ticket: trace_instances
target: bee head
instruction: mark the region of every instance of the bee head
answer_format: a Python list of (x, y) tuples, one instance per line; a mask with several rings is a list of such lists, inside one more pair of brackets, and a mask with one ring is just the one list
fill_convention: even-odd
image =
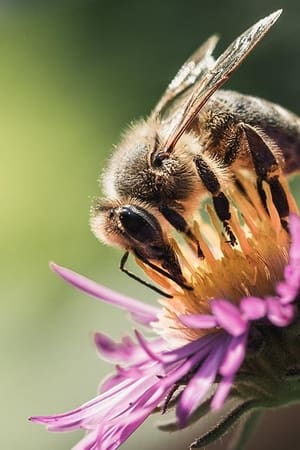
[(131, 252), (144, 263), (149, 264), (149, 261), (156, 261), (164, 269), (169, 273), (170, 278), (181, 286), (185, 285), (185, 280), (182, 274), (178, 259), (165, 234), (158, 220), (150, 210), (136, 203), (131, 203), (121, 204), (120, 202), (97, 199), (92, 207), (91, 222), (91, 227), (93, 232), (99, 240), (112, 245), (120, 247)]

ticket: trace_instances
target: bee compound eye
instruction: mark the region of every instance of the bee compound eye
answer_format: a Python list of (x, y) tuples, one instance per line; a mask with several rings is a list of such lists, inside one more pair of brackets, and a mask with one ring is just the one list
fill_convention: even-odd
[(119, 218), (125, 231), (129, 236), (138, 241), (142, 243), (148, 243), (155, 242), (161, 239), (161, 235), (162, 235), (160, 226), (158, 222), (153, 215), (144, 209), (129, 205), (129, 206), (123, 206), (119, 213)]

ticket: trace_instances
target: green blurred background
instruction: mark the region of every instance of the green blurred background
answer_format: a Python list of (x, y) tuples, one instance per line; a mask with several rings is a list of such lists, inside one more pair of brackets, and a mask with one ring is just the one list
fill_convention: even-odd
[[(92, 397), (102, 376), (110, 371), (110, 367), (96, 358), (89, 332), (101, 330), (119, 338), (130, 327), (124, 314), (88, 298), (62, 283), (48, 268), (48, 261), (53, 260), (86, 274), (111, 287), (148, 301), (154, 301), (156, 296), (118, 272), (119, 251), (100, 245), (91, 234), (88, 224), (90, 198), (98, 193), (97, 178), (121, 131), (132, 119), (147, 115), (182, 62), (203, 40), (216, 31), (223, 37), (217, 50), (222, 50), (230, 41), (261, 17), (280, 7), (285, 10), (278, 23), (233, 77), (229, 84), (232, 88), (276, 101), (300, 114), (300, 5), (299, 1), (229, 0), (221, 2), (187, 1), (73, 1), (0, 1), (0, 64), (1, 234), (1, 311), (0, 322), (1, 368), (0, 398), (1, 402), (1, 418), (0, 449), (13, 450), (68, 450), (82, 434), (49, 434), (41, 427), (27, 422), (27, 417), (33, 414), (62, 412), (76, 406)], [(253, 448), (277, 450), (299, 448), (296, 443), (299, 438), (299, 408), (271, 414), (259, 431)], [(123, 449), (185, 449), (190, 441), (197, 436), (197, 426), (174, 436), (155, 431), (151, 420), (125, 445)], [(222, 443), (214, 448), (224, 448)]]

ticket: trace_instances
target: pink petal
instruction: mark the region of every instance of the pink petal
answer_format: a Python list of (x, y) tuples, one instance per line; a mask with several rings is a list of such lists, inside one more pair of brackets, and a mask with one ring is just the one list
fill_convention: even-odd
[(300, 217), (295, 214), (291, 214), (290, 216), (289, 223), (289, 228), (291, 235), (292, 239), (291, 240), (291, 244), (289, 252), (290, 259), (300, 262)]
[(203, 337), (202, 337), (183, 346), (163, 353), (162, 358), (165, 364), (171, 364), (177, 361), (188, 358), (190, 355), (204, 353), (202, 354), (206, 354), (214, 348), (217, 343), (220, 339), (220, 333), (212, 333), (208, 335)]
[(260, 298), (256, 297), (246, 297), (241, 300), (240, 305), (240, 309), (242, 312), (244, 317), (249, 321), (256, 320), (263, 318), (266, 314), (267, 308), (266, 301)]
[[(143, 348), (138, 344), (133, 341), (129, 336), (124, 337), (120, 343), (114, 341), (103, 333), (97, 332), (94, 336), (94, 341), (100, 354), (102, 359), (117, 363), (121, 362), (126, 363), (135, 364), (145, 360), (145, 352)], [(147, 343), (152, 352), (158, 352), (162, 350), (165, 346), (165, 341), (161, 338), (155, 338), (157, 339), (148, 340)]]
[(300, 294), (300, 263), (295, 261), (285, 267), (284, 274), (284, 280), (278, 283), (277, 282), (276, 291), (280, 297), (280, 301), (282, 304), (286, 304), (294, 302)]
[(226, 352), (226, 354), (221, 366), (220, 365), (219, 373), (226, 377), (234, 375), (237, 372), (245, 358), (247, 342), (248, 333), (244, 333), (243, 335), (231, 339), (230, 343)]
[(72, 450), (93, 450), (99, 431), (97, 429), (91, 432), (90, 432), (80, 441), (73, 447), (72, 446)]
[(109, 375), (102, 380), (98, 388), (98, 393), (100, 394), (105, 392), (112, 388), (123, 381), (124, 381), (122, 374), (118, 373), (113, 373), (115, 374)]
[(287, 326), (292, 322), (295, 317), (296, 312), (295, 307), (293, 304), (282, 305), (279, 300), (280, 299), (269, 297), (267, 300), (268, 311), (267, 314), (269, 320), (275, 325), (279, 327), (283, 327)]
[(283, 281), (278, 283), (276, 287), (276, 291), (279, 296), (279, 300), (282, 305), (286, 305), (294, 302), (299, 294), (299, 287), (294, 287), (290, 285), (288, 281)]
[(184, 428), (189, 418), (201, 403), (204, 397), (214, 382), (221, 362), (227, 347), (227, 339), (223, 339), (223, 342), (216, 347), (214, 352), (210, 352), (203, 364), (201, 364), (199, 369), (194, 375), (184, 390), (177, 406), (176, 412), (180, 426)]
[(233, 336), (238, 336), (242, 334), (246, 331), (248, 325), (246, 320), (242, 316), (238, 308), (231, 303), (225, 300), (220, 299), (216, 299), (211, 301), (211, 309), (213, 314), (216, 318), (219, 325), (230, 334)]
[(197, 314), (183, 314), (179, 316), (180, 321), (186, 326), (195, 329), (207, 329), (215, 327), (217, 324), (216, 318), (215, 317), (211, 315)]
[(117, 398), (120, 405), (122, 400), (128, 396), (133, 389), (137, 390), (138, 381), (132, 382), (132, 380), (122, 380), (122, 382), (115, 386), (110, 390), (100, 394), (88, 402), (73, 410), (60, 414), (48, 416), (35, 416), (30, 418), (31, 421), (45, 424), (49, 430), (57, 431), (64, 430), (70, 430), (79, 428), (84, 422), (96, 416), (101, 415), (106, 416), (111, 410), (115, 398)]
[(134, 358), (136, 354), (140, 354), (140, 347), (132, 341), (129, 337), (121, 343), (117, 343), (103, 333), (97, 332), (94, 336), (94, 341), (100, 354), (102, 359), (115, 362), (126, 362), (130, 359)]
[(288, 284), (299, 289), (300, 281), (300, 265), (287, 265), (285, 268), (284, 272), (284, 276)]
[(220, 409), (223, 405), (230, 391), (233, 384), (234, 378), (234, 376), (230, 376), (222, 379), (222, 380), (218, 385), (218, 387), (211, 403), (211, 409), (215, 411)]
[(153, 360), (158, 362), (162, 362), (162, 360), (158, 355), (153, 352), (150, 345), (149, 344), (139, 331), (135, 330), (136, 338), (137, 336), (138, 341), (142, 348), (149, 357)]
[(71, 270), (58, 265), (52, 262), (50, 265), (51, 269), (67, 282), (87, 294), (93, 297), (109, 303), (129, 312), (136, 318), (144, 324), (149, 324), (152, 322), (157, 321), (157, 316), (160, 311), (160, 309), (150, 305), (143, 303), (138, 300), (128, 297), (107, 288)]

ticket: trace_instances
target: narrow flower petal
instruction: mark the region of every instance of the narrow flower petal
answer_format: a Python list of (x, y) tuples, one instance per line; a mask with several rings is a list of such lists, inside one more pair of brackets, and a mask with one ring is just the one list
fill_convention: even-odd
[(268, 312), (267, 314), (270, 321), (275, 325), (279, 327), (284, 327), (289, 325), (293, 320), (295, 316), (296, 311), (295, 310), (295, 306), (291, 304), (282, 305), (277, 298), (267, 297)]
[[(120, 363), (121, 362), (127, 363), (130, 359), (131, 364), (140, 362), (145, 360), (145, 353), (139, 344), (134, 342), (129, 336), (124, 337), (120, 343), (115, 342), (109, 337), (102, 333), (98, 332), (94, 334), (94, 341), (102, 359), (112, 362)], [(148, 340), (147, 343), (148, 348), (151, 348), (151, 352), (156, 352), (163, 350), (165, 346), (165, 343), (162, 338), (155, 338), (157, 339)]]
[(292, 237), (291, 242), (289, 253), (290, 259), (294, 262), (300, 262), (300, 252), (299, 254), (300, 246), (300, 217), (295, 214), (291, 214), (290, 216), (289, 225), (289, 229)]
[(117, 362), (125, 362), (130, 358), (135, 358), (137, 352), (140, 354), (140, 350), (139, 346), (132, 341), (129, 337), (121, 343), (116, 343), (110, 338), (104, 334), (99, 332), (94, 334), (94, 341), (101, 356), (105, 360)]
[(299, 264), (295, 264), (295, 263), (285, 267), (284, 274), (284, 276), (286, 280), (285, 282), (289, 284), (289, 286), (299, 289), (300, 281), (300, 262)]
[(219, 373), (225, 377), (232, 376), (237, 372), (241, 365), (245, 357), (247, 341), (248, 333), (244, 333), (244, 334), (237, 337), (231, 339), (224, 359), (221, 366), (220, 365)]
[(58, 265), (52, 262), (50, 265), (51, 269), (67, 282), (85, 293), (91, 296), (116, 306), (133, 314), (136, 318), (138, 317), (142, 318), (143, 324), (157, 321), (157, 316), (161, 309), (148, 305), (132, 298), (116, 292), (105, 287), (71, 270)]
[(291, 236), (291, 243), (289, 251), (289, 264), (285, 267), (284, 272), (284, 279), (277, 284), (276, 289), (277, 292), (280, 297), (280, 302), (283, 304), (288, 304), (294, 302), (300, 295), (300, 218), (293, 213), (290, 217), (289, 227)]
[(80, 423), (87, 418), (92, 416), (97, 413), (109, 410), (111, 407), (111, 399), (117, 396), (120, 400), (127, 395), (131, 385), (136, 385), (130, 380), (123, 380), (122, 382), (112, 388), (111, 390), (97, 396), (95, 398), (75, 409), (61, 414), (46, 416), (34, 416), (29, 419), (34, 422), (46, 424), (49, 429), (53, 429), (60, 430), (58, 429), (70, 430), (78, 427), (78, 423)]
[(119, 375), (124, 379), (138, 379), (142, 377), (148, 377), (152, 374), (154, 377), (163, 375), (163, 369), (159, 363), (151, 358), (151, 360), (143, 348), (141, 350), (144, 354), (144, 360), (143, 360), (132, 365), (126, 366), (121, 366), (117, 365), (116, 368)]
[[(90, 449), (93, 450), (116, 450), (141, 424), (151, 413), (154, 408), (162, 399), (165, 394), (164, 390), (158, 393), (156, 385), (159, 381), (154, 382), (150, 380), (139, 380), (139, 385), (137, 390), (133, 390), (127, 397), (126, 402), (120, 403), (119, 408), (115, 408), (113, 403), (111, 403), (111, 411), (97, 420), (96, 433), (92, 432), (85, 438), (81, 442), (81, 446), (79, 445), (78, 450)], [(113, 414), (114, 410), (117, 413)]]
[[(279, 282), (277, 285), (276, 290), (279, 296), (279, 300), (281, 304), (286, 305), (287, 305), (294, 302), (300, 294), (300, 290), (299, 287), (295, 287), (290, 285), (288, 282), (284, 281), (285, 282)], [(299, 285), (300, 287), (300, 283), (299, 281)], [(299, 279), (300, 281), (300, 276)]]
[(211, 352), (195, 374), (184, 390), (178, 403), (176, 412), (180, 427), (185, 427), (187, 420), (197, 408), (212, 385), (218, 372), (219, 367), (227, 347), (227, 340), (225, 336), (221, 341), (219, 340), (214, 352)]
[(146, 314), (144, 311), (134, 312), (131, 311), (130, 313), (132, 318), (136, 323), (146, 326), (150, 326), (150, 324), (158, 320), (157, 317), (157, 316), (160, 311), (157, 307), (157, 311), (155, 314), (151, 315), (151, 312), (147, 311)]
[(284, 272), (284, 280), (278, 283), (277, 282), (276, 291), (280, 297), (280, 301), (282, 304), (286, 304), (294, 302), (296, 298), (300, 295), (300, 262), (296, 261), (292, 262), (290, 259), (291, 264), (286, 266)]
[(219, 384), (211, 403), (211, 409), (215, 411), (220, 409), (223, 405), (230, 391), (233, 384), (234, 379), (234, 375), (226, 377), (224, 377)]
[(99, 432), (97, 428), (96, 427), (95, 431), (90, 432), (80, 441), (71, 449), (73, 450), (93, 450), (97, 437), (97, 436)]
[(247, 321), (243, 319), (243, 318), (238, 308), (231, 303), (225, 300), (219, 299), (211, 301), (211, 308), (212, 312), (215, 316), (219, 325), (230, 334), (233, 336), (238, 336), (242, 334), (246, 331), (247, 327)]
[(98, 393), (101, 394), (107, 391), (122, 382), (124, 379), (123, 375), (117, 372), (112, 375), (109, 375), (102, 380), (98, 388)]
[(217, 322), (216, 318), (212, 315), (196, 314), (181, 314), (179, 318), (182, 323), (188, 327), (196, 329), (207, 329), (216, 327), (217, 323)]
[(241, 300), (240, 304), (240, 308), (242, 312), (244, 317), (248, 320), (252, 321), (257, 320), (263, 318), (266, 314), (267, 308), (266, 301), (260, 298), (254, 297), (246, 297)]
[(115, 450), (140, 426), (162, 399), (166, 392), (159, 393), (155, 383), (150, 384), (145, 383), (143, 392), (140, 395), (135, 401), (129, 401), (126, 407), (118, 414), (113, 418), (109, 417), (103, 417), (101, 433), (97, 437), (97, 446), (95, 446), (95, 450), (101, 449), (106, 450)]
[(187, 358), (193, 354), (202, 352), (211, 351), (214, 347), (220, 336), (215, 334), (210, 334), (199, 339), (191, 342), (179, 348), (172, 350), (163, 352), (162, 357), (165, 364), (170, 364), (176, 361)]
[(158, 355), (154, 353), (150, 347), (150, 346), (146, 340), (138, 330), (135, 330), (135, 333), (138, 340), (142, 348), (151, 359), (158, 362), (162, 362), (162, 360)]

